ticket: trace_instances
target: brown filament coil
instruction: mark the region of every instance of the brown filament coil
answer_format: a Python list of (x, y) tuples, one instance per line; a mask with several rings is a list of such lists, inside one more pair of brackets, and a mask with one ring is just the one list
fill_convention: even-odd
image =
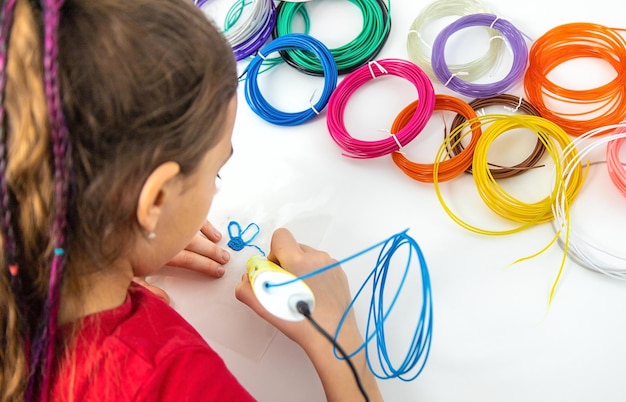
[[(521, 112), (525, 114), (541, 117), (540, 113), (532, 104), (520, 97), (508, 94), (502, 94), (493, 97), (476, 99), (468, 103), (474, 111), (493, 106), (502, 106), (507, 110), (511, 112)], [(521, 162), (515, 165), (507, 167), (491, 164), (490, 165), (494, 167), (489, 169), (494, 179), (501, 179), (511, 177), (521, 173), (529, 169), (535, 168), (545, 153), (545, 146), (539, 138), (534, 148), (529, 156)], [(453, 145), (450, 150), (450, 155), (457, 155), (464, 152), (465, 147), (460, 140), (460, 134), (456, 128), (465, 123), (467, 119), (464, 115), (458, 114), (453, 120), (450, 132), (452, 136), (450, 142)], [(472, 173), (471, 164), (464, 172)]]
[[(472, 133), (470, 141), (466, 148), (454, 156), (439, 163), (437, 180), (441, 182), (449, 180), (459, 176), (471, 165), (473, 158), (473, 153), (481, 133), (480, 123), (476, 123), (472, 125)], [(426, 183), (433, 183), (434, 168), (434, 164), (430, 164), (418, 163), (408, 160), (401, 150), (392, 153), (392, 158), (395, 164), (408, 176), (418, 181)], [(434, 110), (445, 110), (454, 112), (468, 120), (472, 120), (476, 118), (475, 112), (469, 104), (462, 99), (449, 95), (437, 94), (435, 100), (435, 105)], [(391, 133), (395, 133), (402, 129), (411, 119), (415, 112), (419, 101), (417, 100), (408, 105), (398, 114), (391, 127)]]

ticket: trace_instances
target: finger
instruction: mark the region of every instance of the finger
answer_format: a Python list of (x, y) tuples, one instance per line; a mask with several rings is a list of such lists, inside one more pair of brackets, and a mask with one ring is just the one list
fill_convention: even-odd
[(287, 322), (271, 313), (260, 304), (252, 288), (247, 274), (244, 274), (240, 283), (236, 286), (235, 295), (238, 300), (246, 305), (260, 317), (276, 327), (286, 335), (295, 341), (298, 334), (302, 330), (297, 330), (298, 326), (301, 326), (302, 323), (294, 322)]
[(229, 252), (216, 245), (214, 242), (200, 234), (196, 234), (191, 240), (185, 249), (186, 250), (198, 254), (202, 257), (208, 258), (220, 264), (226, 264), (230, 260), (230, 256)]
[(138, 277), (133, 278), (133, 280), (136, 283), (146, 288), (150, 291), (155, 295), (169, 305), (170, 301), (169, 297), (167, 294), (164, 290), (158, 287), (151, 285), (144, 280), (145, 279)]
[(247, 305), (255, 311), (259, 311), (260, 305), (255, 295), (250, 283), (249, 279), (248, 274), (243, 274), (241, 281), (237, 285), (235, 289), (235, 295), (236, 299), (243, 303)]
[(299, 258), (304, 252), (290, 231), (284, 228), (280, 228), (275, 230), (272, 236), (270, 247), (270, 251), (268, 255), (269, 260), (276, 262), (280, 265), (281, 262), (286, 263), (288, 259), (292, 259)]
[(255, 295), (250, 283), (248, 275), (244, 274), (241, 281), (237, 285), (235, 289), (235, 296), (237, 300), (246, 305), (258, 315), (266, 320), (271, 323), (277, 319), (277, 318), (267, 311), (260, 303)]
[(310, 246), (305, 244), (299, 243), (299, 246), (303, 252), (308, 253), (306, 252), (318, 251), (318, 250)]
[(252, 291), (250, 284), (249, 277), (247, 273), (244, 273), (241, 278), (241, 280), (237, 285), (235, 289), (235, 295), (237, 299), (243, 302), (243, 299), (247, 299), (247, 293)]
[(223, 276), (225, 272), (224, 266), (218, 262), (210, 258), (193, 251), (183, 250), (174, 256), (167, 264), (169, 266), (187, 269), (197, 272), (210, 275), (210, 276), (218, 278)]
[(200, 229), (200, 231), (205, 237), (213, 242), (217, 242), (221, 240), (222, 236), (221, 232), (218, 230), (207, 220), (204, 223)]

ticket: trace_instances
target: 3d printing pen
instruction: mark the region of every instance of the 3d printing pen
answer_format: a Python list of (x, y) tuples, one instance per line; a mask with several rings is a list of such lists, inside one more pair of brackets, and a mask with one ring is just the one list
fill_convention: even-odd
[(282, 319), (290, 321), (299, 321), (305, 318), (298, 310), (296, 306), (298, 302), (303, 301), (307, 303), (311, 312), (313, 311), (315, 303), (314, 295), (310, 288), (303, 280), (299, 280), (296, 276), (270, 261), (259, 256), (253, 256), (247, 262), (248, 276), (253, 290), (258, 300), (269, 312)]

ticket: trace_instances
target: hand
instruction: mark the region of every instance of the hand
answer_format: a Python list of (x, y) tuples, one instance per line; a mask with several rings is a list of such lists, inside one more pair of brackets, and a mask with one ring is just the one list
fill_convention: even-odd
[[(229, 261), (230, 255), (227, 251), (214, 244), (219, 241), (222, 237), (221, 233), (217, 230), (206, 220), (198, 233), (194, 236), (186, 248), (180, 252), (169, 261), (167, 265), (169, 266), (187, 269), (198, 272), (207, 274), (213, 277), (218, 278), (223, 276), (225, 271), (223, 265)], [(152, 291), (157, 296), (169, 304), (169, 298), (166, 292), (162, 289), (146, 282), (144, 278), (136, 277), (132, 280)]]
[(230, 259), (230, 254), (225, 250), (214, 244), (222, 238), (222, 234), (207, 221), (205, 221), (198, 234), (194, 236), (186, 248), (173, 257), (167, 264), (169, 266), (182, 268), (206, 274), (216, 278), (222, 277), (225, 273), (224, 266)]
[[(269, 313), (258, 301), (254, 294), (249, 281), (248, 274), (244, 274), (241, 281), (236, 288), (235, 294), (237, 298), (303, 348), (313, 364), (320, 378), (328, 401), (362, 400), (362, 396), (346, 362), (335, 357), (332, 344), (306, 320), (298, 322), (285, 321)], [(348, 307), (351, 300), (348, 281), (345, 272), (338, 266), (305, 280), (315, 295), (315, 307), (311, 315), (316, 322), (332, 336), (335, 332), (340, 319)], [(268, 259), (276, 263), (297, 276), (310, 272), (336, 262), (328, 254), (297, 242), (287, 229), (279, 229), (274, 232), (271, 242), (271, 248)], [(371, 401), (383, 401), (375, 378), (369, 370), (365, 357), (365, 353), (362, 351), (350, 358)], [(344, 322), (337, 341), (347, 353), (351, 353), (362, 344), (363, 340), (357, 325), (354, 314), (351, 310)]]
[[(307, 279), (307, 283), (313, 292), (316, 302), (312, 315), (320, 325), (330, 333), (334, 334), (340, 319), (351, 301), (347, 277), (341, 267), (336, 267), (323, 273)], [(335, 262), (328, 254), (297, 242), (291, 233), (285, 229), (278, 229), (273, 234), (268, 259), (297, 276), (302, 275)], [(311, 345), (310, 337), (318, 338), (318, 334), (307, 321), (289, 322), (276, 317), (267, 311), (257, 300), (250, 285), (248, 275), (244, 274), (236, 289), (236, 297), (294, 341), (304, 347)], [(351, 314), (345, 325), (356, 325)]]

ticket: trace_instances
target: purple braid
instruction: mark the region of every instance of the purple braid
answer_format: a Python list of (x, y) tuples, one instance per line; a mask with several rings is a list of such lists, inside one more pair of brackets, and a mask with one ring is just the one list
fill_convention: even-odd
[(57, 330), (57, 321), (60, 299), (61, 285), (66, 258), (64, 249), (66, 241), (66, 237), (68, 193), (70, 176), (70, 147), (69, 134), (63, 113), (58, 78), (58, 32), (60, 13), (64, 0), (44, 0), (43, 5), (44, 33), (44, 85), (48, 108), (50, 123), (50, 133), (53, 151), (54, 167), (55, 209), (51, 237), (54, 247), (54, 252), (51, 264), (48, 294), (44, 307), (43, 316), (41, 322), (43, 326), (34, 340), (32, 347), (33, 354), (31, 362), (33, 368), (27, 390), (27, 398), (31, 399), (35, 394), (35, 388), (40, 378), (43, 381), (39, 390), (40, 395), (47, 396), (50, 388), (50, 382)]
[(0, 222), (0, 228), (3, 238), (6, 259), (12, 279), (16, 277), (18, 273), (16, 261), (16, 244), (12, 221), (10, 206), (10, 195), (7, 183), (6, 173), (7, 167), (7, 138), (5, 118), (6, 114), (5, 103), (5, 93), (7, 78), (7, 63), (9, 40), (16, 0), (6, 0), (0, 18), (0, 209), (1, 213)]

